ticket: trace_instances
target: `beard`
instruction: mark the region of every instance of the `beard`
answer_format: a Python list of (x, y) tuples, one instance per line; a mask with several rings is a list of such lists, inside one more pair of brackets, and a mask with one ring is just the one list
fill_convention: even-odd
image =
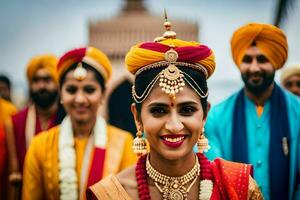
[(35, 105), (36, 105), (42, 108), (48, 108), (54, 104), (57, 100), (58, 94), (58, 90), (51, 91), (44, 89), (36, 91), (30, 91), (30, 96)]
[(271, 72), (273, 73), (268, 73), (264, 71), (260, 71), (262, 72), (253, 72), (255, 73), (247, 72), (242, 74), (242, 79), (244, 83), (247, 90), (250, 91), (253, 95), (258, 96), (260, 95), (267, 90), (274, 81), (275, 71)]

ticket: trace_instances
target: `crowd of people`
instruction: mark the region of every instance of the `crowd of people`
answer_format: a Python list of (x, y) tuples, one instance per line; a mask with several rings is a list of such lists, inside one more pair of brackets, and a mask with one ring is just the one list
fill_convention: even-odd
[(178, 39), (175, 32), (171, 30), (171, 24), (167, 19), (164, 24), (166, 32), (152, 42), (144, 41), (133, 46), (128, 52), (125, 59), (126, 68), (133, 76), (132, 96), (133, 102), (131, 108), (137, 131), (135, 138), (130, 133), (109, 124), (98, 112), (103, 104), (108, 82), (112, 74), (113, 67), (105, 53), (95, 47), (87, 47), (72, 49), (59, 58), (50, 54), (36, 56), (29, 61), (26, 70), (29, 87), (29, 101), (26, 107), (18, 111), (11, 101), (11, 82), (5, 75), (0, 77), (0, 199), (34, 200), (51, 199), (93, 200), (140, 199), (186, 200), (190, 199), (211, 200), (224, 199), (243, 200), (250, 199), (283, 200), (300, 200), (300, 98), (300, 65), (286, 68), (281, 75), (281, 86), (274, 81), (275, 73), (284, 66), (288, 55), (288, 44), (286, 36), (282, 30), (270, 24), (253, 23), (244, 25), (234, 32), (231, 41), (231, 51), (233, 59), (241, 74), (244, 86), (230, 97), (217, 105), (211, 106), (208, 99), (209, 89), (206, 80), (213, 75), (216, 67), (214, 52), (210, 47), (200, 43)]

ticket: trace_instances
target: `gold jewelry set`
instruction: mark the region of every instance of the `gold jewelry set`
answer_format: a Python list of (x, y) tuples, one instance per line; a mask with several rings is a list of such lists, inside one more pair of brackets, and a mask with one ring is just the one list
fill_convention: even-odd
[[(135, 73), (135, 77), (146, 70), (159, 67), (166, 67), (161, 72), (157, 74), (153, 80), (148, 85), (141, 95), (137, 95), (134, 84), (132, 87), (132, 96), (136, 103), (142, 103), (147, 98), (157, 81), (159, 81), (159, 86), (163, 92), (173, 98), (178, 92), (182, 91), (187, 82), (192, 88), (201, 98), (205, 98), (208, 96), (208, 92), (205, 93), (192, 77), (178, 68), (178, 66), (188, 67), (199, 70), (204, 74), (207, 79), (208, 75), (207, 69), (198, 63), (177, 62), (178, 54), (171, 45), (171, 49), (165, 53), (165, 61), (158, 62), (142, 67)], [(195, 183), (200, 174), (200, 165), (198, 161), (198, 157), (196, 155), (196, 162), (192, 169), (185, 175), (178, 177), (172, 177), (162, 174), (153, 168), (149, 160), (149, 154), (146, 161), (146, 170), (149, 177), (153, 180), (155, 185), (162, 195), (163, 200), (187, 200), (187, 196), (190, 190)], [(136, 137), (133, 142), (133, 151), (139, 156), (143, 155), (147, 153), (147, 144), (142, 132), (140, 130), (136, 133)], [(200, 180), (199, 195), (199, 199), (204, 200), (209, 200), (211, 196), (213, 188), (213, 184), (211, 180)], [(171, 23), (167, 21), (166, 12), (165, 15), (166, 21), (164, 24), (166, 31), (163, 36), (155, 39), (155, 43), (169, 38), (176, 39), (176, 33), (171, 30)], [(204, 127), (202, 133), (197, 142), (198, 151), (201, 153), (206, 152), (210, 147), (207, 139), (204, 134)], [(192, 183), (187, 187), (188, 182)], [(189, 81), (193, 81), (193, 84)]]
[[(196, 159), (195, 164), (191, 170), (186, 174), (182, 176), (178, 177), (172, 177), (162, 174), (153, 168), (149, 160), (149, 154), (147, 157), (146, 165), (146, 169), (147, 173), (152, 180), (154, 181), (155, 185), (160, 192), (161, 192), (163, 199), (164, 200), (187, 200), (187, 197), (188, 193), (192, 187), (195, 183), (200, 174), (200, 165), (196, 156)], [(191, 183), (188, 187), (186, 186), (190, 181)]]
[[(168, 95), (172, 98), (175, 98), (175, 96), (178, 92), (182, 91), (187, 82), (196, 93), (202, 98), (206, 98), (208, 95), (208, 91), (205, 93), (192, 77), (188, 74), (179, 69), (177, 66), (189, 67), (200, 71), (204, 74), (206, 79), (208, 77), (208, 73), (206, 68), (199, 64), (195, 63), (177, 62), (178, 57), (178, 53), (172, 48), (165, 53), (165, 61), (157, 62), (143, 67), (138, 70), (135, 74), (135, 78), (140, 74), (145, 71), (151, 69), (159, 67), (167, 67), (159, 73), (153, 79), (148, 85), (141, 95), (137, 95), (134, 84), (132, 87), (132, 94), (133, 98), (136, 103), (141, 103), (147, 98), (157, 81), (159, 81), (159, 86), (164, 93)], [(139, 156), (147, 153), (147, 149), (146, 140), (143, 136), (140, 130), (137, 133), (133, 143), (133, 151)], [(166, 21), (164, 24), (166, 31), (162, 37), (158, 37), (153, 41), (158, 42), (170, 38), (176, 39), (176, 33), (171, 30), (171, 23), (167, 20), (167, 16), (165, 11), (165, 17)], [(204, 127), (202, 133), (200, 137), (197, 142), (197, 148), (200, 153), (206, 152), (211, 148), (208, 144), (208, 140), (204, 134)], [(192, 82), (191, 84), (190, 79)]]
[(132, 87), (132, 96), (136, 103), (141, 103), (147, 98), (155, 84), (159, 81), (159, 85), (164, 93), (168, 95), (172, 98), (175, 98), (176, 94), (183, 90), (183, 88), (186, 84), (185, 83), (186, 81), (198, 95), (202, 98), (206, 98), (208, 95), (208, 91), (204, 92), (194, 79), (189, 75), (178, 68), (177, 66), (189, 67), (195, 69), (200, 70), (207, 78), (208, 73), (206, 68), (199, 64), (194, 64), (182, 62), (177, 62), (178, 56), (177, 52), (173, 49), (169, 49), (165, 54), (165, 61), (157, 62), (146, 66), (140, 69), (136, 72), (135, 77), (136, 77), (144, 71), (154, 68), (161, 67), (167, 67), (156, 75), (153, 79), (147, 86), (143, 93), (141, 95), (137, 95), (134, 84)]
[[(137, 95), (134, 84), (132, 87), (132, 95), (136, 103), (141, 103), (145, 100), (156, 83), (159, 79), (159, 85), (164, 93), (168, 94), (171, 98), (175, 98), (175, 96), (178, 92), (182, 91), (186, 81), (193, 89), (194, 89), (201, 98), (205, 98), (208, 96), (208, 92), (204, 92), (198, 84), (194, 80), (191, 76), (179, 69), (177, 66), (189, 67), (200, 71), (204, 74), (206, 79), (208, 76), (208, 72), (206, 68), (199, 63), (195, 63), (177, 62), (178, 57), (178, 53), (172, 48), (176, 47), (174, 45), (170, 45), (171, 49), (164, 53), (165, 60), (151, 64), (145, 66), (141, 68), (135, 73), (135, 78), (141, 73), (146, 70), (159, 67), (167, 67), (158, 74), (156, 76), (148, 85), (141, 95)], [(166, 31), (163, 36), (155, 38), (154, 42), (159, 42), (169, 38), (176, 39), (176, 33), (171, 30), (171, 23), (168, 21), (166, 11), (165, 12), (165, 20), (166, 20), (164, 24)], [(192, 80), (197, 89), (195, 88), (187, 78), (187, 77)]]

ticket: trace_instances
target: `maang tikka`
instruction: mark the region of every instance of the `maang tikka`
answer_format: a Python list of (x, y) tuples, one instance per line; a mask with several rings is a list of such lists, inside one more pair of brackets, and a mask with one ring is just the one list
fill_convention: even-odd
[(172, 63), (172, 62), (176, 62), (178, 58), (178, 55), (176, 51), (172, 49), (169, 49), (165, 54), (165, 60), (170, 63), (167, 68), (166, 68), (160, 72), (159, 77), (159, 85), (164, 93), (165, 93), (173, 98), (175, 98), (175, 96), (178, 92), (183, 90), (183, 88), (185, 85), (184, 76), (182, 72), (178, 67), (173, 64)]
[(87, 74), (87, 70), (84, 68), (83, 67), (81, 62), (79, 62), (76, 68), (73, 73), (74, 78), (80, 81), (86, 78)]

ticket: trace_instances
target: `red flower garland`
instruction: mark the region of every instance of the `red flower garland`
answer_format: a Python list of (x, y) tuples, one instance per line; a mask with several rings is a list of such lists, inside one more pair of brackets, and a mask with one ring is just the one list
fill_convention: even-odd
[[(147, 178), (146, 165), (146, 161), (147, 155), (144, 155), (139, 158), (139, 159), (136, 166), (136, 177), (138, 189), (139, 199), (142, 200), (151, 200), (148, 183)], [(200, 180), (206, 179), (207, 180), (213, 180), (213, 176), (210, 165), (210, 162), (203, 154), (199, 153), (197, 154), (200, 166)]]

